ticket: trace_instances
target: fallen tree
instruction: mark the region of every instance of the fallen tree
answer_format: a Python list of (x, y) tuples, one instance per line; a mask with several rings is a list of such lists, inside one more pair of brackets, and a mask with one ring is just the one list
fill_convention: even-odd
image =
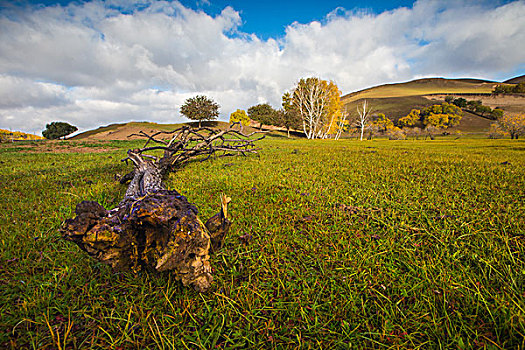
[(72, 241), (94, 258), (111, 266), (114, 270), (138, 272), (142, 269), (156, 271), (172, 271), (185, 286), (191, 285), (198, 291), (204, 291), (209, 288), (213, 279), (209, 259), (209, 252), (219, 249), (231, 225), (227, 213), (227, 206), (230, 198), (222, 194), (220, 212), (203, 223), (197, 216), (199, 210), (183, 196), (175, 190), (167, 190), (163, 182), (164, 175), (192, 161), (203, 161), (213, 157), (256, 154), (259, 149), (253, 143), (265, 137), (256, 132), (248, 135), (234, 129), (232, 125), (229, 129), (220, 131), (205, 127), (195, 129), (185, 126), (169, 132), (158, 132), (151, 135), (141, 131), (138, 135), (146, 139), (145, 145), (139, 149), (128, 150), (127, 156), (123, 161), (132, 162), (134, 166), (132, 171), (119, 179), (122, 184), (129, 183), (125, 196), (116, 208), (108, 210), (95, 201), (83, 201), (76, 206), (76, 217), (65, 221), (60, 231), (66, 240)]

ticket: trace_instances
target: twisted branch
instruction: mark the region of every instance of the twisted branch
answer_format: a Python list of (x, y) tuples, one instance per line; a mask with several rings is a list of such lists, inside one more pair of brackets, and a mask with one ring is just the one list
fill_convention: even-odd
[[(266, 137), (265, 132), (257, 131), (247, 134), (233, 128), (237, 124), (241, 124), (237, 122), (232, 124), (227, 130), (216, 130), (208, 127), (192, 128), (189, 126), (183, 126), (171, 131), (159, 131), (150, 135), (143, 131), (129, 136), (138, 136), (146, 139), (145, 145), (141, 148), (128, 151), (128, 156), (121, 161), (134, 160), (135, 166), (137, 157), (142, 159), (147, 158), (152, 159), (160, 173), (164, 174), (174, 169), (179, 168), (192, 161), (204, 161), (213, 156), (218, 158), (239, 155), (258, 154), (260, 148), (256, 147), (254, 143)], [(162, 150), (164, 151), (162, 158), (147, 153), (147, 152)], [(129, 180), (129, 174), (120, 179), (123, 184)]]

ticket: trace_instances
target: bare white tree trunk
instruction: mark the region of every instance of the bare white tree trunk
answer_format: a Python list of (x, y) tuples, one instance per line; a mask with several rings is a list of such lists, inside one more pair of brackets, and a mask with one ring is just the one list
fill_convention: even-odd
[(336, 113), (333, 113), (330, 118), (330, 122), (329, 122), (328, 126), (323, 129), (323, 133), (321, 138), (325, 139), (329, 137), (329, 134), (332, 129), (333, 124), (336, 119), (337, 115)]
[(342, 118), (339, 122), (339, 123), (336, 134), (334, 138), (336, 140), (338, 140), (340, 137), (344, 128), (347, 116), (348, 116), (348, 114), (345, 110), (342, 114)]
[(371, 107), (368, 105), (366, 100), (364, 100), (360, 110), (359, 106), (357, 106), (358, 118), (358, 126), (359, 126), (361, 130), (360, 135), (360, 139), (362, 142), (363, 138), (364, 131), (368, 126), (370, 117)]
[(317, 78), (312, 78), (311, 80), (307, 80), (304, 84), (300, 83), (298, 84), (294, 93), (294, 102), (297, 106), (303, 122), (303, 130), (308, 139), (313, 139), (323, 137), (323, 128), (329, 102), (329, 93), (322, 85), (321, 80)]

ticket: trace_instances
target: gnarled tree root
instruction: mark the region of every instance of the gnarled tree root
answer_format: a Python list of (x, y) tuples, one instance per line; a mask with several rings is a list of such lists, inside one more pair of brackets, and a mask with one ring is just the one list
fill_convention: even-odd
[(162, 271), (170, 270), (187, 286), (192, 285), (198, 292), (208, 290), (213, 279), (208, 254), (211, 246), (220, 247), (223, 237), (231, 226), (225, 215), (221, 215), (228, 201), (223, 198), (223, 208), (220, 213), (210, 219), (205, 225), (198, 219), (196, 207), (188, 202), (186, 198), (175, 191), (165, 190), (150, 191), (144, 196), (133, 201), (125, 201), (113, 210), (107, 210), (98, 203), (91, 201), (83, 201), (76, 206), (76, 218), (66, 220), (61, 230), (65, 239), (75, 242), (80, 248), (99, 261), (110, 265), (116, 270), (130, 270), (136, 272), (144, 268), (149, 270)]

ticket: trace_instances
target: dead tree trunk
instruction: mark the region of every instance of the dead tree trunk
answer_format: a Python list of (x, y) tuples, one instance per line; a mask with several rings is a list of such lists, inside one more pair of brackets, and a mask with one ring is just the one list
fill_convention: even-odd
[[(253, 143), (265, 136), (250, 138), (254, 134), (246, 135), (232, 129), (221, 131), (205, 128), (192, 129), (186, 126), (170, 132), (158, 132), (150, 136), (142, 131), (139, 135), (148, 139), (143, 148), (128, 151), (125, 160), (133, 163), (135, 169), (120, 179), (123, 184), (130, 181), (124, 198), (116, 208), (108, 211), (98, 203), (91, 201), (83, 201), (76, 206), (76, 218), (66, 220), (61, 229), (64, 238), (74, 242), (83, 250), (96, 259), (111, 266), (116, 270), (130, 270), (134, 272), (144, 269), (161, 272), (169, 270), (179, 278), (185, 286), (191, 285), (198, 291), (204, 291), (209, 288), (213, 279), (209, 259), (209, 252), (220, 248), (231, 224), (227, 216), (227, 204), (231, 199), (222, 194), (220, 212), (203, 223), (198, 217), (198, 209), (175, 190), (167, 190), (163, 183), (163, 176), (190, 161), (205, 160), (213, 156), (220, 157), (236, 155), (256, 154), (258, 150)], [(147, 154), (162, 151), (162, 156)]]

